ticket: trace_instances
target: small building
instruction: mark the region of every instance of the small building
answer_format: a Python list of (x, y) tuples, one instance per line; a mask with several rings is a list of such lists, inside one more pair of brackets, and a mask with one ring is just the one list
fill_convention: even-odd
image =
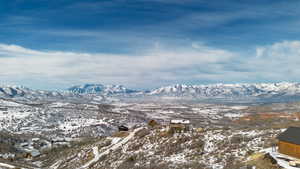
[(39, 151), (34, 149), (35, 150), (28, 151), (24, 154), (24, 158), (30, 159), (40, 156), (41, 154)]
[(299, 158), (300, 160), (300, 127), (289, 127), (287, 130), (282, 133), (277, 137), (278, 141), (278, 152), (282, 154), (288, 155), (292, 157)]
[(185, 132), (190, 130), (190, 122), (189, 120), (181, 119), (175, 119), (177, 120), (173, 119), (175, 120), (171, 120), (169, 125), (169, 129), (173, 132), (180, 132), (185, 131)]
[(129, 128), (123, 125), (119, 126), (118, 127), (119, 131), (129, 131)]

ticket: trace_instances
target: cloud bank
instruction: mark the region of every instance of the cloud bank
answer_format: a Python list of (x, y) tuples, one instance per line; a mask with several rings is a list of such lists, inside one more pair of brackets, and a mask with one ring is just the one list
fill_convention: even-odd
[(240, 82), (279, 81), (297, 81), (297, 76), (300, 72), (298, 66), (300, 62), (300, 41), (285, 41), (265, 46), (258, 47), (250, 55), (238, 52), (215, 48), (202, 44), (192, 43), (186, 47), (170, 46), (158, 44), (155, 47), (141, 51), (133, 55), (125, 54), (83, 53), (60, 51), (49, 51), (35, 50), (16, 45), (0, 44), (0, 76), (3, 83), (14, 83), (27, 85), (40, 88), (48, 88), (61, 86), (66, 87), (72, 84), (87, 83), (122, 84), (132, 87), (145, 88), (149, 88), (158, 87), (162, 85), (178, 83), (215, 83), (219, 82), (230, 83)]

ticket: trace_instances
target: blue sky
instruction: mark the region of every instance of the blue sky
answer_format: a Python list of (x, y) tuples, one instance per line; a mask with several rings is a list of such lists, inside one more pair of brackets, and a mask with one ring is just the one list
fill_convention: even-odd
[(21, 84), (29, 87), (43, 89), (62, 89), (74, 84), (88, 83), (121, 84), (134, 88), (153, 88), (165, 85), (178, 83), (195, 84), (220, 83), (241, 83), (291, 81), (298, 81), (300, 57), (300, 1), (296, 0), (209, 0), (63, 0), (16, 0), (8, 1), (2, 0), (0, 6), (0, 82), (4, 84)]

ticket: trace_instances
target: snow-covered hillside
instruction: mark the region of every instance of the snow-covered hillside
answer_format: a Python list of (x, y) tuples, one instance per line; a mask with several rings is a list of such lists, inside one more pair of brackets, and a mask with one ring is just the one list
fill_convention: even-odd
[[(229, 105), (215, 104), (193, 103), (188, 104), (184, 103), (124, 103), (116, 102), (112, 104), (95, 104), (93, 100), (89, 103), (80, 103), (66, 100), (62, 101), (38, 102), (31, 101), (27, 102), (16, 101), (12, 99), (0, 99), (0, 159), (3, 164), (15, 166), (19, 168), (83, 168), (87, 167), (94, 168), (102, 168), (123, 169), (127, 168), (134, 169), (147, 169), (151, 168), (172, 169), (190, 168), (195, 169), (202, 168), (225, 169), (233, 169), (232, 165), (237, 165), (247, 159), (249, 154), (262, 149), (271, 145), (272, 138), (276, 137), (286, 125), (299, 124), (299, 112), (299, 103), (287, 104), (274, 104), (262, 106)], [(190, 131), (174, 133), (168, 128), (171, 119), (187, 119), (191, 122)], [(119, 126), (126, 126), (132, 130), (128, 132), (118, 132)], [(153, 119), (157, 126), (148, 125)], [(276, 126), (280, 128), (275, 130), (271, 127)], [(153, 167), (153, 161), (157, 161)]]

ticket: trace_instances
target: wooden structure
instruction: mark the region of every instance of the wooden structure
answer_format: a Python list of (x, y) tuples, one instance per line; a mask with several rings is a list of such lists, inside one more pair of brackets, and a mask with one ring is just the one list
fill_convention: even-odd
[(169, 126), (169, 130), (173, 132), (173, 133), (178, 132), (183, 132), (183, 131), (185, 132), (190, 130), (190, 121), (188, 120), (180, 119), (178, 120), (171, 120)]
[(278, 152), (282, 154), (288, 155), (292, 157), (299, 158), (300, 160), (300, 127), (289, 127), (287, 130), (282, 133), (277, 137), (278, 141)]

